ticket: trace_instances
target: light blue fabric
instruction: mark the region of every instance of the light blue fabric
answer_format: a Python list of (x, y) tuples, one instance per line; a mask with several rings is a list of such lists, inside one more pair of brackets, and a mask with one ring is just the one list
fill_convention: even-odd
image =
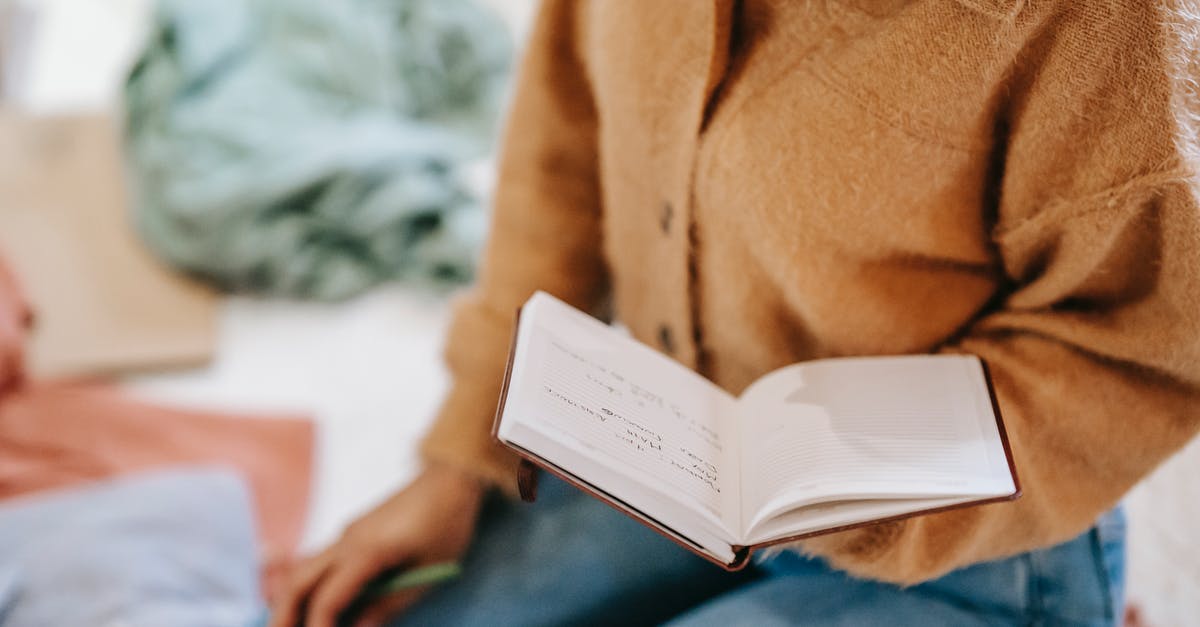
[(1123, 601), (1124, 519), (1119, 509), (1105, 516), (1095, 528), (1062, 545), (956, 571), (935, 581), (905, 589), (888, 584), (854, 579), (827, 566), (823, 561), (785, 552), (769, 557), (745, 573), (727, 574), (597, 501), (543, 475), (537, 504), (492, 501), (485, 507), (479, 536), (465, 560), (463, 577), (438, 588), (392, 626), (423, 625), (652, 625), (667, 622), (678, 627), (721, 625), (771, 626), (776, 625), (848, 626), (1005, 625), (1106, 626), (1119, 624)]
[(242, 481), (230, 471), (212, 468), (193, 468), (152, 473), (10, 500), (0, 504), (0, 623), (6, 627), (242, 627), (261, 611), (263, 603), (259, 595), (257, 553), (250, 497)]
[(383, 280), (402, 278), (465, 281), (484, 235), (484, 216), (460, 168), (488, 153), (510, 59), (508, 30), (498, 18), (470, 0), (159, 0), (150, 38), (126, 85), (126, 132), (138, 228), (152, 249), (174, 265), (231, 289), (324, 299), (343, 299)]

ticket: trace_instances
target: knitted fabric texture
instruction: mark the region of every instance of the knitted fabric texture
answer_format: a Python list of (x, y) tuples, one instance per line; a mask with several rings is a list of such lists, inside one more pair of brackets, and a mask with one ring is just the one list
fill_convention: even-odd
[(1133, 485), (1194, 436), (1200, 423), (1200, 212), (1197, 159), (1200, 9), (1193, 3), (1029, 0), (812, 1), (722, 0), (686, 3), (550, 1), (543, 6), (523, 65), (505, 141), (490, 237), (478, 285), (460, 301), (446, 349), (455, 384), (423, 447), (426, 458), (460, 466), (512, 489), (515, 460), (489, 437), (515, 309), (536, 289), (544, 289), (586, 310), (611, 307), (633, 334), (736, 393), (760, 375), (791, 362), (831, 356), (944, 352), (976, 353), (989, 363), (1025, 493), (1020, 499), (823, 536), (797, 546), (859, 576), (912, 584), (959, 567), (1058, 543), (1082, 532)]

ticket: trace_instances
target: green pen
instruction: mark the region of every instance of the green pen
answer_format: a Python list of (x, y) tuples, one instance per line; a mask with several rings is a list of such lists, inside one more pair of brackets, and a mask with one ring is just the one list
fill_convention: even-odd
[(338, 625), (352, 625), (360, 614), (372, 604), (390, 595), (406, 590), (428, 586), (447, 581), (459, 576), (461, 568), (457, 562), (441, 562), (410, 569), (392, 569), (385, 571), (366, 584), (355, 599), (342, 613)]
[[(406, 590), (440, 583), (454, 579), (461, 574), (461, 566), (456, 562), (441, 562), (411, 569), (391, 569), (374, 578), (364, 586), (358, 597), (342, 612), (339, 625), (345, 624), (364, 610), (372, 603), (392, 594)], [(253, 627), (264, 627), (269, 621), (269, 612), (265, 610), (249, 625)]]
[(461, 566), (456, 562), (440, 562), (416, 568), (404, 570), (399, 572), (389, 571), (371, 581), (364, 587), (357, 600), (361, 602), (370, 602), (400, 591), (444, 582), (458, 577), (461, 573)]

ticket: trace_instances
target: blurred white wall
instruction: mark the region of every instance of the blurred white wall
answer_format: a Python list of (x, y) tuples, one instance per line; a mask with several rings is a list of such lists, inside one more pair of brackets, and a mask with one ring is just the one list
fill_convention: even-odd
[[(0, 0), (0, 96), (7, 106), (44, 114), (92, 112), (115, 109), (119, 102), (121, 87), (130, 65), (140, 48), (148, 28), (154, 0)], [(523, 40), (536, 0), (479, 0), (503, 16), (512, 28), (517, 41)]]
[(151, 9), (151, 0), (4, 0), (5, 19), (0, 40), (4, 42), (4, 78), (3, 93), (7, 105), (37, 113), (73, 113), (111, 109), (116, 105), (125, 74), (143, 39)]

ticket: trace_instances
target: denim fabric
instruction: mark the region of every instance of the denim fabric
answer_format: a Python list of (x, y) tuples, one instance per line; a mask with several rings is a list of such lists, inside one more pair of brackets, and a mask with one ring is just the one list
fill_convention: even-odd
[(989, 625), (1104, 626), (1118, 624), (1123, 608), (1124, 518), (1121, 509), (1106, 514), (1095, 527), (1072, 540), (1052, 547), (957, 570), (936, 580), (908, 588), (853, 578), (831, 568), (821, 560), (807, 558), (792, 552), (782, 552), (760, 562), (763, 579), (699, 606), (670, 623), (674, 627), (708, 625), (743, 625), (761, 627), (780, 625), (860, 626), (865, 625)]
[(1119, 508), (1103, 517), (1095, 527), (1074, 539), (1053, 547), (962, 569), (934, 581), (908, 588), (851, 578), (818, 560), (785, 551), (761, 558), (744, 573), (726, 573), (595, 500), (545, 475), (536, 505), (490, 500), (482, 514), (480, 532), (465, 560), (463, 577), (435, 590), (393, 625), (647, 625), (668, 622), (674, 626), (717, 625), (892, 625), (1115, 625), (1123, 607), (1124, 519)]

